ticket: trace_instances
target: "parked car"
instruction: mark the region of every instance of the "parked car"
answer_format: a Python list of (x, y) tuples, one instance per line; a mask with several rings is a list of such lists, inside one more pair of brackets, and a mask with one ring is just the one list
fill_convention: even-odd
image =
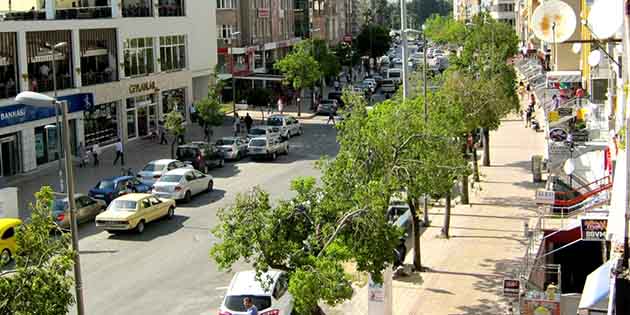
[(176, 155), (177, 159), (191, 165), (196, 169), (207, 174), (209, 169), (213, 167), (224, 167), (224, 157), (222, 153), (215, 145), (204, 142), (192, 142), (177, 147)]
[(401, 76), (402, 78), (402, 69), (400, 68), (393, 68), (387, 70), (387, 79), (393, 80), (395, 82), (400, 82), (402, 81)]
[(103, 200), (107, 205), (113, 200), (122, 195), (129, 193), (144, 193), (150, 191), (151, 187), (143, 183), (138, 179), (132, 176), (119, 176), (101, 180), (92, 188), (88, 192), (89, 197), (99, 200)]
[(279, 138), (280, 136), (280, 129), (279, 127), (267, 126), (259, 126), (251, 128), (247, 136), (250, 140), (254, 138), (260, 137)]
[(247, 148), (248, 142), (245, 138), (239, 137), (224, 137), (217, 140), (215, 144), (218, 149), (222, 152), (224, 159), (239, 160), (247, 155)]
[(302, 135), (302, 128), (300, 122), (295, 118), (291, 116), (285, 115), (273, 115), (267, 118), (267, 124), (269, 126), (276, 127), (280, 127), (280, 133), (281, 137), (287, 139), (295, 135)]
[(388, 79), (384, 80), (381, 86), (381, 91), (385, 94), (391, 94), (396, 92), (397, 88), (397, 84), (394, 80)]
[[(83, 194), (75, 194), (75, 198), (74, 198), (76, 210), (76, 218), (78, 224), (93, 221), (96, 216), (106, 209), (107, 206), (105, 201), (95, 199)], [(61, 199), (56, 199), (52, 201), (52, 213), (55, 224), (61, 228), (65, 229), (69, 229), (71, 225), (69, 208), (68, 203), (68, 197)]]
[(288, 154), (289, 150), (289, 146), (288, 141), (277, 138), (260, 137), (251, 139), (248, 146), (248, 154), (253, 158), (270, 158), (273, 160), (275, 160), (279, 154)]
[(336, 100), (322, 100), (318, 106), (317, 108), (317, 112), (315, 112), (319, 115), (323, 114), (328, 115), (331, 113), (336, 113), (338, 106), (338, 105)]
[(192, 168), (192, 166), (186, 164), (178, 160), (170, 159), (162, 159), (148, 162), (137, 175), (138, 179), (143, 183), (147, 185), (151, 186), (166, 172), (174, 169), (181, 168)]
[(376, 89), (377, 85), (377, 83), (375, 79), (371, 78), (367, 78), (363, 80), (363, 83), (367, 84), (371, 89)]
[(0, 218), (0, 266), (4, 265), (10, 261), (15, 253), (17, 248), (15, 235), (16, 227), (23, 223), (20, 219), (10, 218)]
[(178, 200), (184, 200), (190, 203), (192, 196), (204, 192), (211, 192), (213, 189), (213, 177), (193, 169), (175, 169), (164, 174), (155, 184), (152, 192), (155, 196)]
[(294, 301), (291, 295), (288, 291), (288, 277), (286, 273), (281, 271), (273, 270), (261, 274), (259, 281), (256, 277), (256, 272), (252, 270), (237, 272), (234, 276), (231, 281), (219, 310), (219, 314), (224, 315), (244, 315), (248, 313), (243, 304), (243, 299), (249, 297), (258, 310), (258, 314), (273, 315), (288, 315), (293, 313)]
[(116, 198), (108, 207), (106, 211), (100, 214), (96, 218), (96, 226), (101, 227), (111, 233), (122, 230), (131, 230), (135, 229), (138, 233), (143, 233), (146, 224), (163, 217), (172, 218), (176, 207), (175, 201), (171, 199), (161, 198), (149, 194), (133, 193)]

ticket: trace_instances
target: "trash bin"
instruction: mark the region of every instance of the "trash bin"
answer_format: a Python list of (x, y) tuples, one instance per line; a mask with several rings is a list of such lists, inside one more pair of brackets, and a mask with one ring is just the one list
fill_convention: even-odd
[(533, 182), (535, 183), (542, 182), (542, 161), (543, 159), (541, 155), (533, 155), (532, 158), (531, 169), (532, 167)]

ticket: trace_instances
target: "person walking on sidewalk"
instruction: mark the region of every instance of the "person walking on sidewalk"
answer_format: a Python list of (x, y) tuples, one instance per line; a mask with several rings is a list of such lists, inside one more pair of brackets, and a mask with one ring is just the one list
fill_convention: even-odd
[(329, 111), (329, 113), (327, 122), (327, 126), (332, 120), (333, 125), (335, 125), (336, 124), (334, 114), (335, 116), (335, 110), (334, 108)]
[(234, 114), (233, 129), (234, 135), (235, 137), (239, 135), (240, 131), (240, 119), (238, 113), (235, 112)]
[(115, 159), (113, 163), (113, 165), (116, 165), (119, 159), (121, 160), (121, 165), (123, 166), (125, 165), (124, 158), (123, 146), (121, 141), (120, 138), (119, 138), (115, 145), (116, 154)]
[(92, 146), (92, 154), (94, 162), (94, 167), (100, 166), (99, 165), (99, 160), (98, 158), (101, 152), (99, 145), (97, 143)]
[(87, 154), (86, 149), (82, 141), (81, 143), (80, 141), (78, 149), (79, 161), (79, 167), (81, 168), (85, 166), (86, 166), (86, 160), (88, 160), (89, 159)]
[(162, 121), (161, 120), (158, 124), (158, 131), (160, 135), (160, 140), (159, 144), (161, 145), (164, 144), (168, 144), (168, 142), (166, 136), (166, 130), (164, 126), (164, 122)]
[(247, 133), (249, 134), (251, 128), (253, 124), (253, 120), (249, 113), (246, 113), (246, 117), (244, 119)]

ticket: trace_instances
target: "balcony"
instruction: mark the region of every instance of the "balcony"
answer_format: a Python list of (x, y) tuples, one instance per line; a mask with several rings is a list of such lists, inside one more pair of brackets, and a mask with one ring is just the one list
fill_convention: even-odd
[(111, 7), (107, 6), (103, 6), (101, 7), (85, 7), (63, 8), (58, 8), (56, 11), (55, 19), (59, 20), (74, 19), (89, 19), (112, 18), (112, 11)]
[[(71, 31), (59, 31), (27, 32), (26, 36), (27, 56), (27, 60), (28, 64), (27, 73), (23, 74), (29, 82), (29, 90), (37, 92), (46, 92), (54, 90), (54, 79), (56, 79), (56, 84), (57, 90), (67, 89), (74, 87), (73, 73), (72, 68), (72, 44)], [(52, 47), (62, 43), (66, 44), (62, 47), (58, 47), (54, 52), (54, 57)]]
[(123, 17), (152, 17), (153, 15), (152, 5), (152, 1), (148, 0), (122, 0), (122, 9)]
[(46, 15), (44, 10), (38, 10), (32, 9), (34, 10), (20, 11), (0, 11), (0, 21), (25, 21), (42, 20), (46, 20)]
[(160, 17), (170, 17), (185, 16), (185, 9), (184, 5), (183, 0), (160, 0), (158, 6), (158, 12)]

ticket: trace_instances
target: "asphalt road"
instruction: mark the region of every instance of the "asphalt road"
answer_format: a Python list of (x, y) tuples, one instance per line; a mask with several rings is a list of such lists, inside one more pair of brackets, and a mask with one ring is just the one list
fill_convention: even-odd
[[(319, 172), (313, 165), (323, 155), (334, 155), (337, 151), (334, 128), (326, 125), (324, 116), (303, 122), (304, 135), (290, 139), (290, 155), (279, 157), (277, 161), (254, 162), (247, 159), (234, 163), (226, 163), (224, 168), (210, 171), (215, 179), (215, 192), (196, 196), (190, 204), (178, 205), (175, 218), (171, 220), (161, 220), (147, 225), (143, 234), (127, 233), (112, 236), (90, 224), (81, 226), (80, 252), (83, 272), (86, 313), (90, 315), (131, 314), (135, 315), (178, 314), (194, 315), (199, 314), (216, 314), (233, 273), (219, 271), (216, 265), (209, 257), (209, 248), (217, 241), (208, 231), (217, 224), (216, 215), (217, 210), (230, 205), (238, 193), (245, 192), (257, 185), (268, 191), (275, 198), (290, 198), (289, 185), (291, 179), (298, 176), (318, 176)], [(234, 271), (249, 269), (243, 264), (235, 267)]]

